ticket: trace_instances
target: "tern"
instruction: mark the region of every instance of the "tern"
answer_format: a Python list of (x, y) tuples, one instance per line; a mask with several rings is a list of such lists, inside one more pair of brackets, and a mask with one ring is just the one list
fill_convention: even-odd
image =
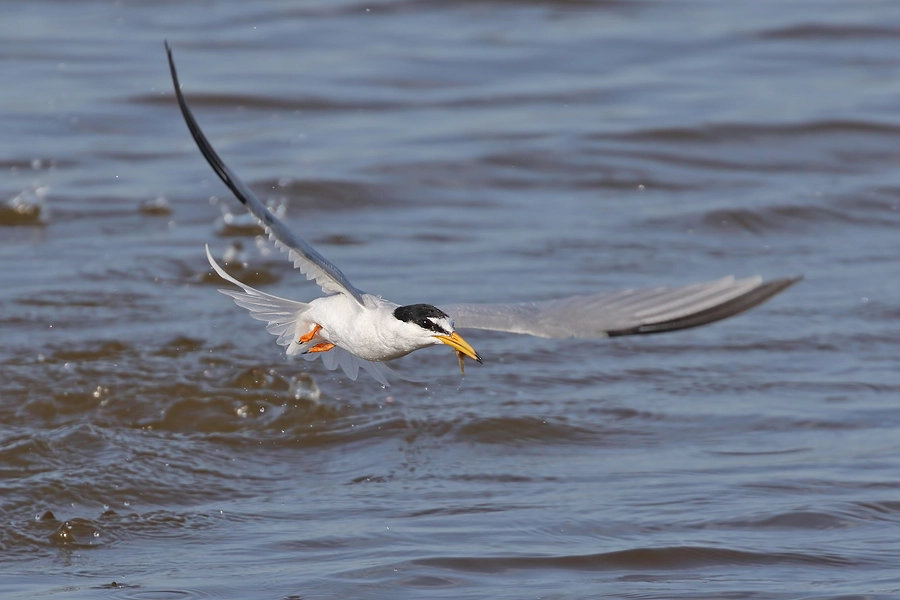
[(185, 122), (202, 155), (231, 192), (256, 217), (277, 248), (288, 252), (290, 261), (310, 280), (314, 280), (326, 295), (305, 303), (278, 297), (253, 288), (230, 276), (213, 258), (207, 245), (205, 255), (218, 276), (240, 289), (218, 290), (249, 311), (252, 318), (267, 322), (267, 328), (289, 355), (300, 355), (311, 361), (321, 356), (326, 369), (335, 370), (339, 365), (351, 380), (356, 380), (360, 367), (384, 386), (389, 386), (388, 375), (405, 378), (383, 363), (433, 345), (447, 345), (456, 351), (462, 375), (466, 356), (482, 364), (482, 358), (456, 329), (483, 329), (550, 338), (608, 337), (665, 332), (695, 327), (730, 317), (753, 308), (799, 281), (800, 277), (764, 281), (760, 276), (737, 279), (730, 276), (714, 281), (671, 288), (659, 287), (510, 304), (451, 304), (439, 308), (430, 304), (399, 305), (354, 287), (344, 274), (308, 243), (291, 232), (220, 158), (199, 126), (182, 93), (171, 49), (166, 41), (165, 47), (176, 98)]

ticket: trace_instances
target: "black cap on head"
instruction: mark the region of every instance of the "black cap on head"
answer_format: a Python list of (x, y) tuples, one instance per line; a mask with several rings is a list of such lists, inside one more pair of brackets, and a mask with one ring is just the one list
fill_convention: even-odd
[(448, 315), (439, 309), (431, 305), (425, 304), (416, 304), (414, 305), (400, 306), (394, 310), (393, 315), (399, 320), (415, 324), (427, 330), (433, 331), (436, 333), (448, 335), (451, 333), (432, 319), (449, 319)]

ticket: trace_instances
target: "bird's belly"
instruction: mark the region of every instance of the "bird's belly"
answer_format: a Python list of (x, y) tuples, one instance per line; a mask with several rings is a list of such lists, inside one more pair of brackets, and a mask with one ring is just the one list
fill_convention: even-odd
[(362, 359), (370, 361), (385, 361), (401, 357), (417, 349), (419, 346), (407, 347), (387, 329), (383, 319), (371, 311), (360, 310), (355, 306), (345, 307), (338, 304), (342, 299), (334, 299), (327, 310), (316, 310), (317, 314), (311, 315), (322, 328), (319, 334), (322, 338), (352, 353)]
[(332, 328), (323, 328), (323, 336), (331, 342), (349, 351), (361, 359), (372, 361), (384, 361), (402, 357), (417, 349), (413, 348), (400, 347), (383, 339), (377, 332), (372, 330), (363, 323), (357, 323), (355, 328), (352, 321)]

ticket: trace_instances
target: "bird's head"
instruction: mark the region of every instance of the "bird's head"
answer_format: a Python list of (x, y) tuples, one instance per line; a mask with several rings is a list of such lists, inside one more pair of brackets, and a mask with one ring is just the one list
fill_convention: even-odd
[(401, 306), (394, 310), (393, 314), (396, 319), (409, 324), (415, 328), (415, 333), (422, 336), (424, 344), (434, 344), (443, 343), (454, 349), (458, 356), (461, 370), (464, 375), (464, 357), (467, 356), (480, 363), (484, 362), (476, 351), (455, 331), (453, 321), (446, 313), (431, 305), (421, 304)]

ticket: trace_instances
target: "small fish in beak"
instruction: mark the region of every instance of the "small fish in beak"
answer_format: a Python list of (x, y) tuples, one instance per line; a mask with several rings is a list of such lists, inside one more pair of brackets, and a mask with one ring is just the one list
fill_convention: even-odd
[(467, 356), (480, 363), (484, 362), (475, 350), (457, 333), (453, 332), (451, 335), (447, 336), (442, 335), (434, 336), (442, 342), (452, 347), (456, 352), (459, 362), (461, 373), (464, 377), (465, 373), (464, 361)]

